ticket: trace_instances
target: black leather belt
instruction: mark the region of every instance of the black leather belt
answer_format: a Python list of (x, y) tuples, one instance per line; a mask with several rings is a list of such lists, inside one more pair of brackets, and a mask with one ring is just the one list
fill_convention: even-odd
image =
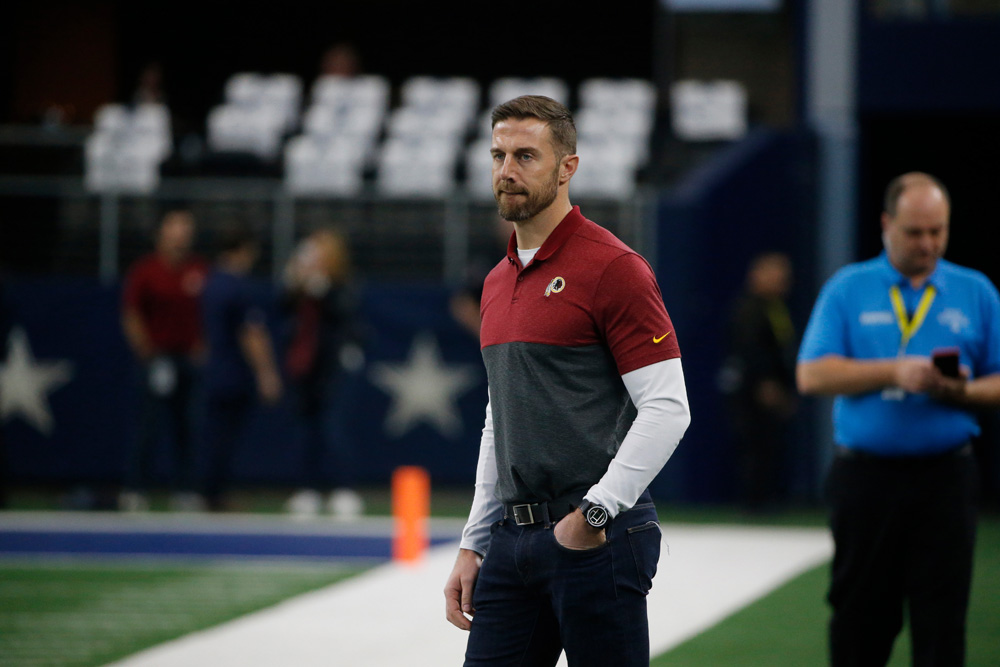
[[(504, 518), (513, 518), (517, 526), (526, 526), (538, 524), (551, 524), (560, 520), (575, 510), (582, 501), (585, 491), (579, 492), (550, 501), (531, 503), (504, 503)], [(640, 496), (636, 503), (635, 507), (643, 506), (647, 503), (652, 503), (652, 499), (647, 489)]]
[(505, 518), (513, 518), (517, 526), (524, 526), (542, 523), (555, 523), (573, 511), (582, 500), (582, 493), (580, 497), (575, 496), (571, 499), (559, 499), (545, 502), (527, 503), (504, 503)]

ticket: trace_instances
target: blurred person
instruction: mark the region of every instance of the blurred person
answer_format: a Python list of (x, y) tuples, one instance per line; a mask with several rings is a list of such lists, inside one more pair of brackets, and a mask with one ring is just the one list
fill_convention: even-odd
[(163, 82), (163, 67), (159, 62), (153, 61), (146, 64), (139, 73), (136, 86), (132, 98), (132, 104), (136, 106), (147, 104), (167, 104)]
[(488, 375), (489, 396), (476, 479), (476, 492), (455, 565), (445, 587), (447, 620), (469, 632), (465, 665), (500, 664), (554, 665), (564, 649), (570, 665), (649, 665), (649, 643), (646, 598), (658, 561), (661, 537), (656, 512), (647, 488), (676, 447), (690, 421), (677, 338), (649, 264), (617, 238), (585, 217), (569, 200), (569, 184), (578, 167), (574, 120), (565, 106), (544, 96), (524, 96), (495, 107), (492, 116), (493, 185), (500, 215), (515, 224), (505, 258), (490, 272), (483, 287), (481, 347)]
[(156, 447), (162, 436), (168, 434), (172, 464), (169, 486), (172, 491), (171, 508), (181, 510), (198, 510), (202, 501), (195, 493), (195, 460), (192, 442), (192, 399), (204, 350), (200, 309), (200, 300), (208, 269), (207, 261), (192, 252), (195, 229), (195, 219), (189, 210), (177, 209), (165, 213), (157, 229), (154, 252), (139, 259), (129, 270), (124, 281), (121, 320), (126, 340), (139, 366), (142, 402), (137, 435), (129, 455), (123, 489), (119, 497), (119, 508), (126, 511), (143, 511), (149, 508), (148, 493), (152, 484)]
[(778, 252), (765, 252), (753, 258), (749, 265), (743, 290), (730, 309), (728, 328), (728, 352), (720, 380), (728, 401), (733, 431), (739, 448), (742, 474), (741, 501), (746, 510), (754, 512), (766, 509), (779, 499), (782, 465), (787, 444), (787, 427), (797, 407), (797, 395), (795, 383), (795, 364), (798, 347), (795, 331), (786, 302), (792, 280), (792, 263), (786, 254)]
[[(343, 236), (329, 229), (321, 229), (303, 239), (287, 265), (285, 272), (285, 309), (290, 313), (293, 330), (284, 365), (294, 401), (295, 410), (305, 431), (304, 471), (310, 485), (292, 496), (286, 505), (287, 510), (298, 515), (316, 515), (325, 506), (330, 513), (345, 518), (357, 517), (363, 513), (363, 500), (356, 490), (353, 443), (345, 441), (346, 432), (331, 433), (328, 422), (343, 415), (342, 403), (347, 398), (340, 393), (345, 374), (360, 371), (364, 364), (356, 289), (352, 283), (349, 249)], [(336, 452), (332, 476), (327, 474), (326, 455), (331, 451)]]
[(481, 322), (481, 315), (480, 311), (482, 294), (482, 284), (488, 272), (480, 265), (473, 263), (466, 268), (464, 280), (452, 293), (449, 298), (449, 312), (456, 323), (478, 342), (480, 336)]
[(361, 59), (355, 47), (347, 42), (340, 42), (329, 47), (322, 55), (320, 61), (320, 75), (332, 75), (350, 77), (358, 75), (361, 70)]
[(481, 322), (480, 310), (483, 282), (495, 263), (495, 256), (505, 253), (512, 229), (511, 223), (498, 215), (494, 220), (491, 248), (492, 252), (488, 256), (484, 253), (476, 253), (466, 267), (463, 281), (453, 292), (449, 299), (449, 310), (453, 319), (477, 341), (479, 341)]
[(248, 228), (236, 224), (222, 234), (217, 259), (206, 283), (203, 298), (203, 314), (206, 338), (204, 439), (207, 463), (203, 491), (210, 509), (216, 511), (225, 509), (234, 452), (245, 430), (253, 409), (259, 403), (272, 406), (280, 399), (283, 390), (264, 310), (257, 299), (249, 276), (258, 256), (258, 240)]
[[(966, 619), (973, 563), (977, 507), (977, 474), (969, 440), (980, 432), (974, 410), (1000, 406), (1000, 295), (984, 274), (943, 260), (949, 237), (951, 201), (944, 184), (929, 174), (913, 172), (896, 177), (887, 187), (881, 223), (884, 250), (878, 257), (842, 268), (822, 288), (803, 338), (797, 370), (798, 387), (805, 394), (833, 395), (835, 454), (826, 484), (835, 549), (828, 599), (833, 611), (828, 630), (832, 665), (885, 665), (905, 618), (909, 617), (913, 665), (954, 667), (964, 664)], [(935, 351), (949, 348), (958, 354), (950, 362), (935, 362)]]

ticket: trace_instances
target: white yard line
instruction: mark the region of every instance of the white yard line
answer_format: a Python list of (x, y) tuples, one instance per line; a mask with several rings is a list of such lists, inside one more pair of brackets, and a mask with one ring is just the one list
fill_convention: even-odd
[[(290, 599), (273, 607), (155, 647), (114, 664), (120, 667), (189, 667), (193, 665), (238, 665), (246, 667), (350, 665), (354, 667), (397, 665), (437, 667), (462, 664), (466, 634), (444, 621), (443, 585), (457, 553), (455, 544), (432, 549), (418, 566), (393, 564), (378, 567), (348, 581)], [(652, 655), (659, 654), (706, 629), (800, 573), (831, 558), (832, 543), (825, 529), (763, 528), (666, 524), (663, 528), (666, 542), (649, 602)]]
[(659, 570), (649, 597), (649, 610), (652, 655), (662, 653), (705, 630), (796, 576), (830, 559), (833, 552), (832, 540), (827, 529), (735, 527), (676, 525), (663, 525), (665, 541), (670, 548), (661, 554)]
[[(244, 534), (252, 535), (260, 534), (376, 536), (391, 536), (395, 520), (388, 516), (367, 516), (361, 519), (344, 519), (326, 516), (302, 517), (280, 514), (271, 515), (226, 513), (147, 512), (143, 513), (7, 511), (0, 513), (0, 532), (35, 532), (48, 530), (55, 532), (147, 533)], [(428, 522), (428, 532), (432, 538), (460, 536), (466, 520), (455, 518), (430, 518)]]

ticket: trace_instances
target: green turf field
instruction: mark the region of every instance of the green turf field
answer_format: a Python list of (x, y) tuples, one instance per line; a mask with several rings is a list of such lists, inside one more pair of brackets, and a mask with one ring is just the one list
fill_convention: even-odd
[[(821, 566), (800, 576), (711, 629), (652, 661), (652, 667), (702, 667), (723, 665), (727, 667), (758, 667), (766, 665), (811, 666), (826, 664), (826, 627), (828, 611), (824, 598), (829, 579), (828, 566)], [(980, 520), (973, 588), (968, 621), (967, 667), (994, 667), (1000, 664), (1000, 517), (994, 515)], [(909, 638), (905, 631), (896, 644), (889, 667), (904, 667), (910, 664)]]
[[(91, 559), (47, 561), (0, 559), (0, 666), (15, 667), (50, 665), (64, 667), (101, 665), (147, 647), (219, 623), (356, 574), (362, 567), (332, 564), (231, 562), (207, 564), (125, 559), (98, 561)], [(809, 666), (826, 664), (825, 628), (828, 614), (824, 599), (828, 578), (826, 565), (804, 574), (692, 640), (653, 660), (652, 666), (697, 667), (782, 665)], [(981, 518), (968, 639), (968, 667), (1000, 666), (1000, 516), (994, 513)], [(823, 513), (815, 508), (749, 518), (727, 508), (674, 507), (662, 502), (659, 511), (663, 522), (760, 524), (765, 525), (824, 525)], [(435, 516), (465, 516), (471, 497), (468, 489), (435, 494), (432, 506)], [(279, 512), (284, 494), (252, 494), (242, 500), (253, 512)], [(388, 513), (388, 491), (375, 489), (365, 492), (369, 515)], [(23, 509), (53, 509), (52, 496), (21, 496), (12, 504)], [(891, 665), (897, 667), (910, 664), (906, 636), (900, 638)]]
[(114, 561), (99, 564), (91, 560), (63, 561), (53, 564), (0, 560), (0, 665), (7, 667), (87, 667), (103, 664), (167, 640), (226, 621), (285, 599), (338, 581), (359, 572), (361, 568), (341, 565), (247, 564), (180, 565), (173, 563)]

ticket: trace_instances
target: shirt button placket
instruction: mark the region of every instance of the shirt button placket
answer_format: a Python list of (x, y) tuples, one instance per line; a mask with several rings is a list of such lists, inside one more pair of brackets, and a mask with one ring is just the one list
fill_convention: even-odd
[(513, 292), (511, 301), (512, 303), (517, 301), (520, 288), (524, 278), (523, 272), (519, 272), (516, 281)]

